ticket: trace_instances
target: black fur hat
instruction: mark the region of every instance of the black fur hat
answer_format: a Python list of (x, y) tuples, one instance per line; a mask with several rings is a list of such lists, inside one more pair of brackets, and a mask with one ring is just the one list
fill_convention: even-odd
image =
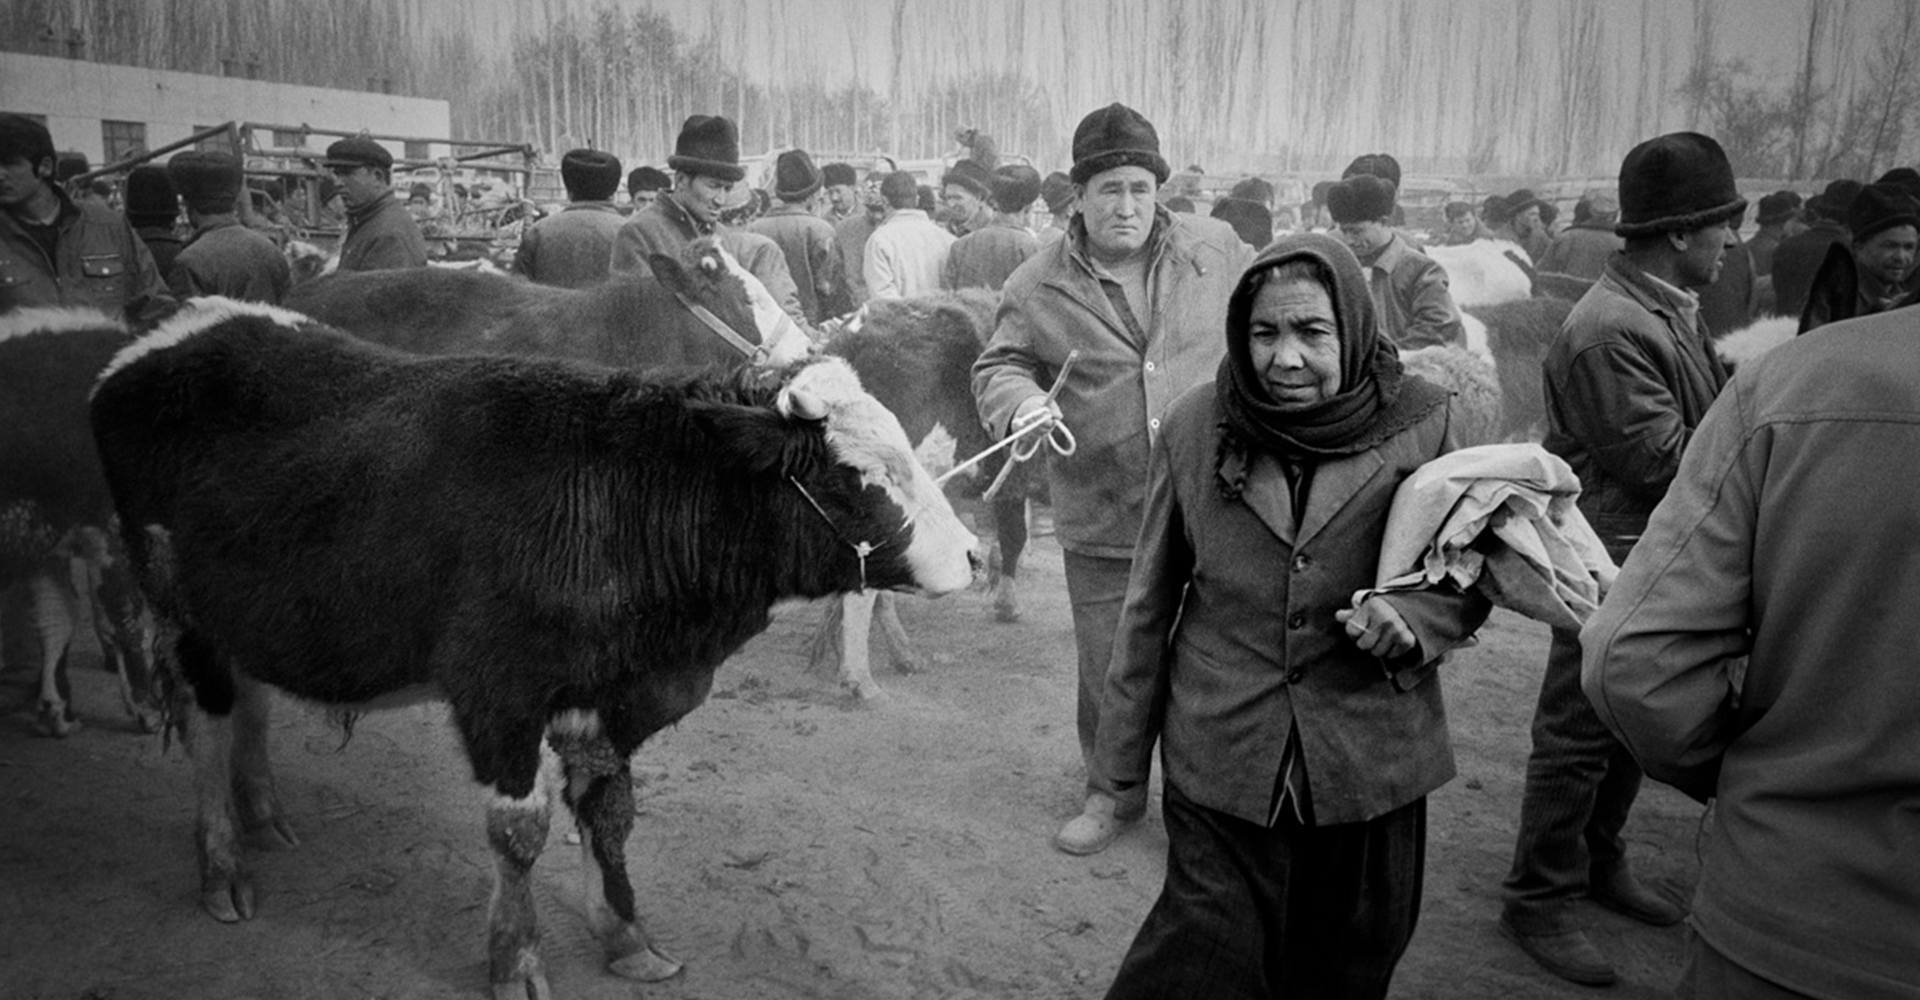
[[(203, 215), (216, 215), (234, 212), (242, 178), (240, 161), (229, 154), (209, 151), (186, 151), (174, 155), (166, 166), (167, 176), (172, 183), (172, 188), (191, 209)], [(128, 204), (131, 215), (131, 177), (129, 177)]]
[(643, 165), (633, 169), (627, 176), (627, 189), (630, 196), (639, 191), (660, 191), (669, 189), (672, 185), (671, 178), (664, 172), (655, 167)]
[(169, 168), (150, 163), (134, 168), (126, 177), (123, 207), (130, 222), (136, 226), (170, 225), (180, 213), (174, 184), (169, 175)]
[(1864, 243), (1878, 233), (1897, 226), (1920, 226), (1920, 207), (1905, 188), (1896, 183), (1875, 182), (1862, 188), (1849, 207), (1846, 220), (1854, 243)]
[(1737, 218), (1748, 203), (1738, 192), (1730, 163), (1720, 144), (1709, 136), (1691, 132), (1678, 132), (1655, 137), (1632, 148), (1622, 161), (1619, 177), (1620, 220), (1615, 227), (1616, 234), (1629, 238), (1692, 230)]
[(1216, 202), (1211, 211), (1211, 217), (1228, 222), (1241, 240), (1257, 251), (1261, 250), (1273, 241), (1273, 224), (1271, 212), (1264, 203), (1244, 198), (1228, 197)]
[(563, 155), (560, 166), (563, 183), (571, 201), (605, 201), (611, 199), (620, 186), (623, 166), (618, 158), (607, 152), (586, 148), (576, 148)]
[(1387, 153), (1369, 153), (1356, 157), (1348, 166), (1342, 174), (1342, 180), (1363, 174), (1377, 177), (1387, 181), (1397, 189), (1401, 182), (1402, 174), (1401, 168), (1396, 159)]
[(1326, 203), (1335, 223), (1341, 224), (1391, 218), (1395, 207), (1396, 187), (1391, 181), (1371, 174), (1357, 174), (1335, 184), (1327, 193)]
[(740, 149), (737, 128), (731, 120), (723, 116), (693, 115), (686, 119), (676, 140), (675, 151), (667, 160), (668, 168), (691, 175), (704, 175), (736, 183), (745, 177), (745, 171), (740, 162)]
[(1159, 140), (1154, 126), (1136, 111), (1120, 103), (1115, 103), (1087, 114), (1076, 128), (1071, 145), (1073, 160), (1069, 178), (1076, 184), (1084, 184), (1094, 175), (1113, 168), (1130, 165), (1144, 167), (1153, 173), (1157, 182), (1164, 183), (1170, 175), (1170, 168), (1161, 153)]
[(1799, 211), (1802, 205), (1802, 199), (1799, 194), (1790, 190), (1781, 190), (1764, 196), (1759, 200), (1757, 212), (1757, 221), (1761, 226), (1785, 222)]
[(850, 164), (843, 162), (834, 162), (824, 165), (821, 169), (822, 178), (824, 186), (856, 186), (858, 182), (856, 171)]
[(983, 200), (990, 200), (993, 194), (993, 178), (987, 169), (971, 159), (961, 159), (942, 175), (940, 184), (943, 189), (950, 185), (958, 185)]
[(1041, 187), (1041, 196), (1044, 200), (1050, 213), (1058, 214), (1070, 207), (1075, 196), (1073, 183), (1066, 173), (1055, 170), (1043, 179)]
[(824, 183), (823, 172), (817, 169), (808, 153), (798, 148), (782, 152), (776, 159), (774, 195), (783, 201), (794, 202), (805, 200), (821, 189)]
[(1042, 177), (1033, 167), (1023, 164), (1005, 164), (995, 169), (992, 174), (992, 200), (995, 207), (1001, 212), (1013, 214), (1024, 212), (1041, 195)]

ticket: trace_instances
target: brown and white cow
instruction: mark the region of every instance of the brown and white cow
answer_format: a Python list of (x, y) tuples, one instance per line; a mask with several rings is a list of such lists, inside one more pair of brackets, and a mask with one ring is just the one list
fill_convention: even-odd
[(570, 806), (583, 841), (587, 915), (615, 975), (648, 982), (674, 975), (681, 965), (653, 948), (641, 925), (623, 855), (634, 812), (627, 761), (644, 740), (705, 700), (717, 665), (767, 625), (774, 602), (873, 588), (937, 594), (967, 587), (978, 564), (977, 545), (913, 455), (898, 421), (864, 390), (845, 363), (826, 358), (771, 375), (750, 370), (673, 378), (565, 361), (491, 356), (419, 357), (374, 346), (281, 309), (200, 299), (112, 362), (92, 396), (94, 432), (129, 550), (160, 621), (163, 674), (179, 681), (169, 703), (195, 765), (202, 907), (222, 922), (252, 916), (256, 895), (236, 849), (234, 822), (291, 840), (265, 755), (267, 685), (326, 705), (355, 706), (420, 690), (447, 700), (477, 780), (494, 794), (485, 826), (498, 866), (488, 931), (490, 975), (496, 996), (549, 997), (537, 943), (530, 871), (546, 840), (553, 794)]

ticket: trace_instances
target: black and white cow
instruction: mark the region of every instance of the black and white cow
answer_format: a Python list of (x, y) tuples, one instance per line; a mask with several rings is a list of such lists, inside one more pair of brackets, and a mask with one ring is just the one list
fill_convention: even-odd
[(281, 309), (199, 299), (111, 363), (91, 400), (95, 435), (130, 552), (160, 621), (163, 672), (183, 682), (170, 701), (195, 766), (202, 906), (222, 922), (251, 916), (255, 893), (237, 855), (234, 823), (291, 840), (265, 754), (266, 686), (334, 706), (425, 694), (446, 699), (478, 781), (494, 793), (486, 828), (498, 865), (487, 941), (496, 996), (549, 996), (538, 950), (529, 873), (546, 839), (553, 793), (570, 806), (583, 841), (587, 917), (617, 975), (650, 982), (681, 968), (652, 947), (639, 921), (623, 854), (634, 812), (627, 761), (644, 740), (705, 700), (716, 666), (767, 625), (773, 603), (874, 587), (939, 594), (968, 586), (978, 562), (977, 545), (912, 454), (898, 421), (865, 391), (845, 363), (823, 359), (774, 375), (752, 371), (671, 379), (565, 361), (488, 356), (416, 357), (368, 344)]
[[(543, 285), (505, 274), (430, 268), (334, 273), (293, 289), (284, 305), (288, 308), (370, 341), (418, 354), (486, 353), (569, 358), (625, 368), (736, 365), (748, 360), (774, 368), (803, 358), (812, 348), (812, 338), (787, 315), (763, 284), (709, 237), (690, 244), (683, 257), (655, 256), (652, 276), (620, 275), (598, 286), (575, 290)], [(745, 352), (717, 332), (693, 310), (697, 306), (748, 346)]]
[(88, 426), (87, 399), (99, 371), (134, 338), (119, 320), (86, 309), (19, 309), (0, 317), (0, 591), (22, 586), (27, 599), (23, 630), (39, 641), (9, 643), (19, 650), (37, 645), (36, 730), (49, 736), (68, 737), (80, 724), (68, 675), (71, 649), (79, 621), (89, 616), (108, 666), (117, 676), (124, 709), (144, 731), (153, 731), (159, 718), (149, 690), (150, 668), (144, 606), (108, 530), (112, 506)]

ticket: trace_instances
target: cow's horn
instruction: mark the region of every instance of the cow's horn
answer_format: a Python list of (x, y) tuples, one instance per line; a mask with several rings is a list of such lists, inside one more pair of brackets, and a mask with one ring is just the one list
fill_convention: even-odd
[(782, 394), (780, 407), (783, 413), (796, 418), (808, 420), (824, 420), (828, 414), (828, 407), (821, 398), (805, 390), (788, 387)]

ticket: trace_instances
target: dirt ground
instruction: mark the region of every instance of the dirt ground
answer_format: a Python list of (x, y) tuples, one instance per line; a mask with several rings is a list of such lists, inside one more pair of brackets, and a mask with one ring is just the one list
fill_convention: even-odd
[[(579, 849), (562, 844), (560, 818), (537, 869), (546, 961), (558, 997), (726, 1000), (1099, 997), (1160, 886), (1166, 845), (1156, 795), (1148, 819), (1103, 854), (1082, 860), (1053, 851), (1048, 837), (1077, 808), (1081, 778), (1074, 736), (1071, 632), (1057, 544), (1037, 537), (1025, 562), (1026, 619), (996, 625), (984, 590), (903, 604), (903, 620), (930, 664), (923, 673), (877, 675), (889, 697), (872, 707), (844, 703), (829, 680), (805, 672), (805, 643), (820, 608), (794, 605), (717, 675), (712, 699), (635, 756), (639, 812), (629, 858), (646, 924), (687, 970), (671, 982), (636, 987), (607, 976), (579, 912)], [(120, 718), (109, 676), (86, 657), (75, 679), (86, 728), (65, 742), (32, 736), (29, 678), (11, 673), (0, 690), (0, 997), (28, 1000), (174, 1000), (475, 997), (486, 993), (482, 935), (492, 870), (480, 808), (444, 706), (418, 706), (364, 718), (346, 747), (317, 711), (282, 702), (274, 724), (280, 788), (303, 846), (250, 856), (261, 894), (254, 921), (221, 927), (196, 909), (189, 765)], [(1544, 627), (1501, 612), (1443, 673), (1460, 775), (1432, 797), (1424, 913), (1392, 994), (1398, 998), (1550, 998), (1600, 994), (1550, 978), (1495, 932), (1499, 884), (1510, 859), (1534, 697), (1548, 638)], [(1695, 876), (1700, 808), (1668, 788), (1648, 784), (1628, 830), (1638, 872), (1683, 898)], [(1623, 973), (1609, 997), (1664, 997), (1679, 968), (1685, 930), (1649, 928), (1585, 905), (1597, 942)]]

